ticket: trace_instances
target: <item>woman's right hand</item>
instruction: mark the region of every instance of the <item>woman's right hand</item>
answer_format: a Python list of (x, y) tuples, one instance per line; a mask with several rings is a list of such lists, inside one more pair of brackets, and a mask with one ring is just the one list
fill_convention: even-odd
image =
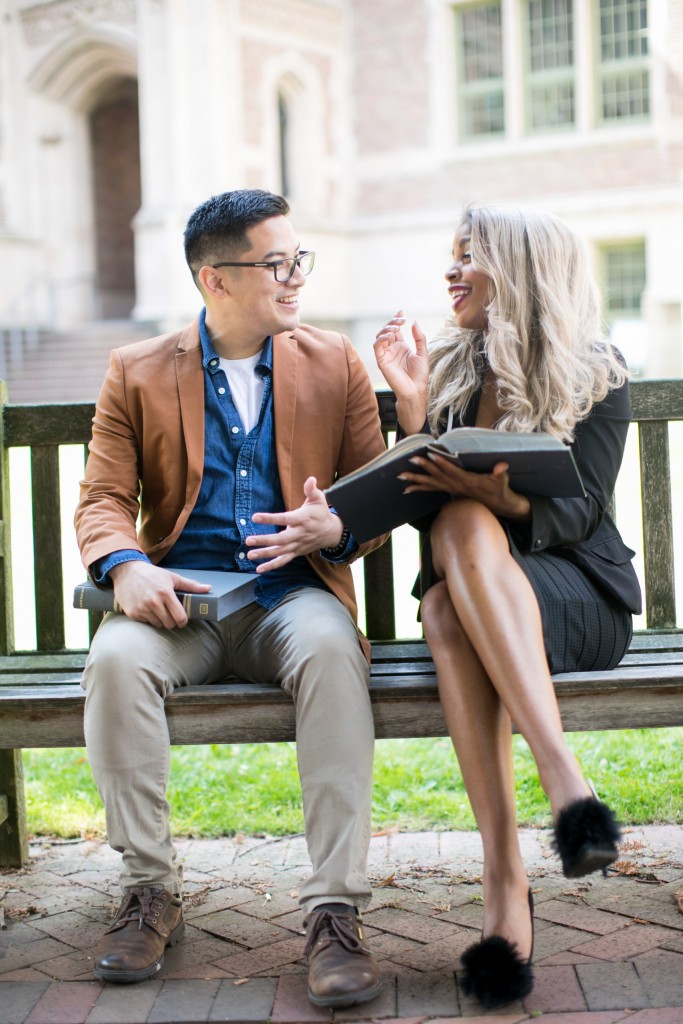
[(405, 341), (402, 330), (406, 321), (400, 309), (377, 334), (374, 349), (377, 364), (387, 383), (396, 395), (398, 419), (406, 433), (415, 433), (422, 429), (426, 416), (429, 373), (429, 361), (426, 337), (415, 322), (412, 326), (412, 334), (415, 345), (414, 349)]

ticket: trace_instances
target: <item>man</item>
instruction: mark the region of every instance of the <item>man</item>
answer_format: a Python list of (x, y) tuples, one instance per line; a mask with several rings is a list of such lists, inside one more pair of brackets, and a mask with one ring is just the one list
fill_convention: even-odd
[[(310, 999), (318, 1005), (336, 1007), (367, 1001), (380, 991), (379, 971), (364, 942), (359, 912), (371, 899), (366, 873), (374, 734), (368, 691), (367, 642), (357, 633), (355, 597), (348, 562), (380, 543), (359, 546), (324, 499), (323, 488), (384, 450), (374, 392), (361, 362), (345, 336), (299, 325), (299, 295), (315, 256), (299, 249), (285, 199), (260, 190), (243, 190), (211, 197), (190, 216), (185, 232), (185, 256), (205, 305), (200, 316), (184, 330), (114, 351), (96, 409), (86, 474), (75, 519), (82, 559), (96, 583), (113, 586), (122, 615), (108, 615), (95, 635), (84, 674), (86, 743), (95, 779), (105, 806), (109, 843), (124, 856), (120, 912), (96, 949), (94, 975), (110, 982), (133, 983), (159, 971), (165, 947), (178, 941), (183, 932), (180, 871), (171, 839), (166, 791), (170, 751), (163, 699), (177, 686), (210, 682), (230, 674), (248, 682), (277, 681), (295, 700), (298, 755), (311, 874), (301, 886), (300, 902), (305, 910)], [(164, 566), (256, 572), (255, 601), (221, 622), (188, 621), (175, 589), (207, 589)]]

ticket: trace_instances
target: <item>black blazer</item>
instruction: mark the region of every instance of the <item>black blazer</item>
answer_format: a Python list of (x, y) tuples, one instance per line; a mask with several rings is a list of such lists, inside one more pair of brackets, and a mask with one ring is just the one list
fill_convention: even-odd
[[(628, 387), (626, 383), (593, 407), (589, 415), (577, 425), (571, 447), (587, 493), (583, 498), (549, 498), (530, 495), (531, 519), (525, 523), (507, 521), (518, 547), (529, 552), (553, 550), (575, 563), (600, 587), (636, 615), (642, 611), (641, 591), (632, 563), (635, 552), (626, 546), (607, 510), (621, 464), (628, 428), (632, 415)], [(479, 402), (478, 392), (462, 417), (461, 426), (474, 426)], [(423, 531), (431, 524), (422, 520), (416, 526)]]

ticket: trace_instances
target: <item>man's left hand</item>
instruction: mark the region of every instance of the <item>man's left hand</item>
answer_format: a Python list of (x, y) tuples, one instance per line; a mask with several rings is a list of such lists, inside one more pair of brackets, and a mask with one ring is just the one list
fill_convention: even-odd
[(323, 491), (318, 488), (316, 477), (309, 477), (304, 484), (305, 501), (298, 509), (282, 513), (257, 512), (251, 517), (254, 523), (268, 524), (282, 528), (279, 532), (271, 534), (255, 534), (248, 537), (245, 542), (252, 549), (247, 556), (252, 560), (266, 560), (256, 568), (261, 573), (284, 566), (295, 558), (325, 548), (333, 548), (339, 544), (343, 530), (343, 525), (339, 517), (330, 511)]

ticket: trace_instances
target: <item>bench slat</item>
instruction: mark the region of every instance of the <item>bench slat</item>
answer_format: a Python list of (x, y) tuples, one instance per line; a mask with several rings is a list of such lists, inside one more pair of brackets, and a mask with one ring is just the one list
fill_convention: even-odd
[[(647, 664), (621, 666), (611, 672), (565, 673), (553, 678), (566, 731), (683, 725), (683, 665)], [(290, 698), (277, 685), (234, 683), (223, 683), (177, 689), (165, 702), (172, 743), (263, 742), (295, 739), (294, 710)], [(83, 692), (77, 684), (50, 687), (22, 685), (0, 689), (0, 748), (70, 746), (83, 746)], [(445, 729), (433, 671), (403, 676), (374, 676), (370, 690), (378, 738), (445, 735)]]
[(664, 421), (639, 424), (644, 553), (646, 615), (648, 626), (658, 628), (671, 628), (676, 626), (676, 617), (671, 486), (669, 454), (668, 423)]
[(65, 644), (64, 604), (61, 598), (63, 590), (59, 472), (59, 450), (57, 446), (43, 446), (31, 448), (31, 463), (35, 594), (37, 647), (45, 651), (64, 649)]
[(630, 393), (634, 419), (639, 421), (654, 420), (683, 420), (683, 380), (662, 378), (658, 379), (630, 381)]
[[(9, 447), (40, 445), (87, 443), (90, 439), (95, 402), (78, 403), (22, 404), (5, 403), (3, 414), (5, 426), (4, 446)], [(633, 380), (630, 385), (631, 399), (635, 420), (683, 420), (683, 381), (678, 379)], [(394, 430), (396, 426), (395, 399), (389, 390), (378, 390), (377, 398), (381, 421), (385, 430)]]
[(32, 671), (41, 672), (82, 670), (85, 663), (86, 654), (85, 650), (69, 650), (64, 652), (46, 653), (23, 652), (15, 654), (0, 656), (0, 681), (4, 673), (10, 675), (17, 672)]
[(91, 436), (95, 403), (79, 403), (27, 404), (6, 404), (3, 409), (4, 431), (4, 447), (34, 446), (88, 443)]
[[(55, 699), (58, 695), (59, 686), (68, 685), (80, 685), (82, 669), (58, 671), (26, 671), (0, 676), (0, 707), (4, 707), (4, 702), (10, 693), (16, 692), (17, 687), (21, 687), (23, 692), (30, 694), (32, 688), (49, 688), (49, 699)], [(383, 680), (411, 679), (413, 677), (434, 676), (435, 672), (430, 660), (386, 662), (374, 665), (372, 671), (372, 681), (379, 683)], [(627, 654), (618, 668), (646, 668), (658, 665), (679, 666), (683, 672), (683, 654), (679, 652), (652, 652), (651, 654), (641, 653)]]
[(393, 553), (392, 538), (390, 537), (383, 546), (364, 558), (364, 580), (366, 620), (366, 634), (381, 641), (395, 637), (395, 601), (393, 571)]

